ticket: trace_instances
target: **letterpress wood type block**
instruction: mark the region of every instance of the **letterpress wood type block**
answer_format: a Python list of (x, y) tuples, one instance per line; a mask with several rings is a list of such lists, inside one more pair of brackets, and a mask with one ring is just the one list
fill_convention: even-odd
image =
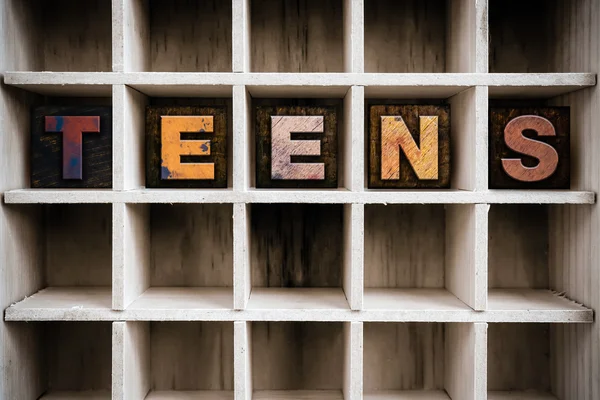
[(256, 108), (256, 186), (260, 188), (336, 188), (338, 184), (337, 179), (337, 106), (291, 106), (261, 105)]
[(32, 114), (31, 143), (31, 188), (112, 188), (112, 107), (76, 106), (42, 106), (34, 109)]
[(489, 187), (500, 189), (570, 189), (570, 112), (569, 107), (511, 108), (500, 108), (492, 107), (490, 111), (489, 128)]
[(146, 186), (150, 188), (227, 188), (227, 114), (225, 106), (148, 106), (146, 110), (146, 147)]
[(450, 113), (449, 106), (424, 105), (370, 105), (369, 110), (369, 172), (368, 187), (385, 189), (398, 188), (448, 188), (450, 184)]

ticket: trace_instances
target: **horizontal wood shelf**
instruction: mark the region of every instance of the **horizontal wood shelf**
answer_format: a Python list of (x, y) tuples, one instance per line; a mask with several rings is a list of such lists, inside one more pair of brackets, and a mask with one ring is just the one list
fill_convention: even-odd
[(533, 191), (519, 190), (493, 190), (473, 192), (457, 190), (398, 190), (394, 191), (372, 190), (357, 192), (342, 189), (338, 190), (252, 190), (241, 192), (232, 190), (166, 189), (145, 189), (122, 191), (100, 189), (96, 190), (40, 189), (19, 189), (4, 192), (4, 201), (8, 204), (69, 204), (86, 203), (90, 204), (113, 203), (143, 204), (148, 203), (190, 203), (286, 203), (353, 204), (595, 204), (595, 193), (583, 191), (553, 190), (549, 191), (537, 190)]
[(113, 85), (128, 85), (149, 96), (193, 96), (212, 97), (231, 96), (233, 86), (247, 86), (251, 95), (258, 97), (303, 97), (312, 96), (343, 97), (350, 86), (365, 86), (366, 97), (415, 98), (445, 98), (450, 97), (470, 87), (488, 86), (492, 97), (527, 98), (545, 98), (558, 96), (596, 85), (595, 73), (543, 73), (539, 74), (461, 73), (396, 74), (392, 73), (377, 74), (373, 73), (234, 73), (100, 72), (94, 73), (72, 72), (5, 72), (4, 77), (5, 84), (45, 95), (94, 96), (111, 96)]
[(547, 290), (519, 289), (495, 289), (490, 292), (488, 311), (474, 311), (445, 289), (365, 289), (365, 308), (361, 311), (351, 311), (341, 289), (299, 289), (257, 288), (252, 291), (246, 310), (238, 311), (232, 309), (232, 290), (225, 288), (150, 288), (123, 311), (111, 310), (111, 288), (69, 288), (49, 287), (6, 309), (4, 318), (8, 321), (244, 321), (321, 321), (375, 322), (379, 321), (402, 322), (438, 322), (543, 323), (593, 323), (593, 311)]

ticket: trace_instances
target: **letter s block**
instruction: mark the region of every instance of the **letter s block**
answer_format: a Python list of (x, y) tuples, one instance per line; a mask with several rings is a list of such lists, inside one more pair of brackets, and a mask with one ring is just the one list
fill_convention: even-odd
[(570, 111), (568, 107), (514, 108), (500, 108), (492, 107), (490, 111), (489, 130), (489, 187), (496, 189), (570, 189)]
[(227, 188), (227, 114), (225, 106), (200, 107), (196, 106), (148, 106), (146, 110), (146, 186), (150, 188)]
[(67, 107), (51, 106), (43, 106), (35, 109), (32, 114), (31, 147), (32, 156), (31, 165), (31, 188), (112, 188), (112, 107), (71, 106)]
[(262, 105), (257, 107), (256, 114), (256, 186), (260, 188), (337, 188), (337, 111), (335, 106), (284, 106)]
[(385, 189), (400, 188), (448, 188), (450, 184), (450, 123), (448, 106), (420, 105), (370, 105), (369, 110), (369, 188)]

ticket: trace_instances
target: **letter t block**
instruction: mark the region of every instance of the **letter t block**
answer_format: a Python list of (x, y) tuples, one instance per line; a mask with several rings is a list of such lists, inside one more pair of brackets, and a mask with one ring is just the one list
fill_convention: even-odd
[(32, 118), (31, 149), (32, 153), (31, 170), (31, 187), (36, 188), (112, 188), (112, 111), (110, 107), (71, 106), (67, 107), (45, 106), (34, 109)]

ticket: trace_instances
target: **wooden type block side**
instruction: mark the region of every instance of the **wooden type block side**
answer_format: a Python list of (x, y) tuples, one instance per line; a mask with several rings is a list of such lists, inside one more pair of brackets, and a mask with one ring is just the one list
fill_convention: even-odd
[[(227, 106), (148, 106), (146, 110), (146, 186), (150, 188), (227, 188)], [(206, 132), (189, 133), (185, 135), (192, 135), (187, 140), (197, 140), (200, 145), (205, 140), (210, 140), (210, 154), (204, 156), (197, 153), (193, 155), (188, 155), (182, 150), (181, 156), (186, 157), (181, 165), (187, 167), (186, 162), (209, 164), (214, 164), (214, 179), (163, 179), (162, 166), (161, 120), (162, 116), (212, 116), (213, 122), (212, 133)], [(191, 175), (185, 173), (186, 177)]]
[[(88, 106), (43, 106), (34, 109), (32, 113), (31, 130), (31, 188), (112, 188), (112, 107)], [(63, 118), (66, 117), (97, 117), (99, 121), (99, 133), (98, 127), (87, 124), (81, 125), (82, 132), (72, 126), (75, 130), (67, 128), (80, 118)]]
[[(256, 106), (255, 123), (256, 151), (256, 187), (261, 188), (338, 188), (338, 123), (339, 107), (326, 105), (276, 105), (272, 104)], [(295, 155), (291, 153), (291, 164), (306, 165), (308, 172), (314, 168), (319, 169), (315, 173), (319, 177), (324, 175), (324, 179), (316, 179), (308, 177), (311, 173), (304, 179), (274, 179), (272, 165), (273, 152), (272, 133), (272, 120), (273, 116), (322, 116), (322, 134), (317, 130), (311, 128), (309, 132), (300, 132), (291, 134), (292, 141), (301, 145), (309, 146), (309, 152), (304, 151), (303, 154), (315, 154), (313, 146), (308, 144), (316, 141), (320, 142), (320, 155)], [(276, 160), (287, 155), (275, 153)], [(320, 165), (324, 165), (324, 174), (320, 175)], [(281, 178), (279, 174), (274, 178)]]
[[(368, 148), (369, 178), (368, 187), (381, 189), (402, 188), (450, 188), (450, 107), (443, 105), (369, 105), (369, 143)], [(435, 125), (433, 121), (437, 123), (437, 157), (433, 151), (429, 151), (436, 143), (434, 132)], [(393, 125), (384, 117), (401, 117), (403, 121), (392, 120)], [(386, 145), (382, 146), (386, 138), (393, 142), (395, 146)], [(437, 121), (425, 117), (437, 116)], [(391, 161), (399, 157), (399, 163)], [(437, 164), (434, 163), (433, 158), (437, 158)], [(407, 136), (408, 131), (413, 140)]]
[[(489, 124), (489, 187), (495, 189), (570, 189), (570, 107), (533, 107), (517, 108), (491, 107), (490, 111)], [(521, 164), (531, 171), (519, 175), (520, 168), (514, 165)], [(528, 115), (542, 118), (516, 119)], [(510, 164), (502, 159), (520, 160)], [(547, 122), (541, 123), (545, 118), (553, 127), (548, 126)], [(520, 179), (510, 177), (509, 172)], [(515, 148), (529, 154), (517, 152)], [(553, 168), (554, 172), (547, 176)]]

